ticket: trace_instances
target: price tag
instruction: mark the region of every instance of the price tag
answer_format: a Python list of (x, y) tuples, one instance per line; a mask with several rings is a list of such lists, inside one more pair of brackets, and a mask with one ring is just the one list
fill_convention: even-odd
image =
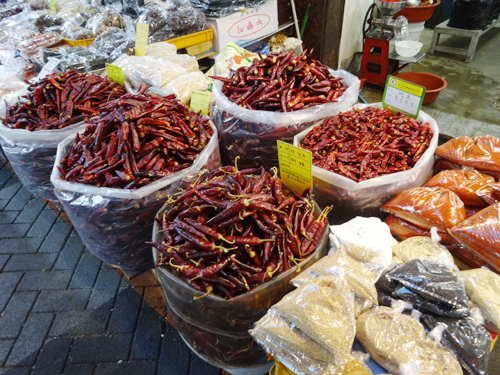
[(106, 68), (109, 79), (113, 82), (115, 82), (121, 85), (122, 87), (124, 84), (124, 77), (123, 72), (121, 67), (106, 63)]
[(50, 0), (49, 3), (50, 10), (54, 11), (52, 12), (57, 12), (56, 7), (56, 5), (55, 0)]
[(59, 59), (55, 58), (50, 58), (38, 75), (38, 77), (37, 77), (39, 80), (44, 78), (48, 75), (52, 73), (53, 71), (58, 65), (60, 61)]
[(149, 24), (145, 23), (137, 23), (136, 31), (136, 35), (135, 52), (136, 56), (144, 56), (146, 53), (146, 49), (148, 40)]
[(280, 169), (280, 176), (284, 183), (294, 189), (298, 194), (302, 194), (305, 189), (309, 188), (312, 190), (313, 186), (312, 169), (312, 153), (309, 151), (281, 141), (277, 141), (279, 163)]
[(190, 109), (196, 112), (201, 111), (201, 114), (206, 115), (208, 115), (209, 103), (210, 97), (210, 93), (206, 91), (193, 91), (192, 93), (190, 105)]
[(421, 86), (405, 81), (394, 76), (389, 76), (388, 75), (383, 98), (383, 108), (389, 108), (395, 112), (399, 111), (413, 118), (417, 118), (422, 105), (425, 92), (425, 88)]

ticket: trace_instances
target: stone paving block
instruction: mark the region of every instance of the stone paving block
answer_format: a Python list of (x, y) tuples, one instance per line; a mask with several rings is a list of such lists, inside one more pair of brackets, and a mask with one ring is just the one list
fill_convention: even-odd
[(15, 223), (30, 223), (34, 222), (45, 206), (47, 204), (38, 197), (33, 197), (24, 207), (16, 219)]
[(145, 301), (143, 301), (143, 305), (135, 332), (131, 355), (131, 359), (153, 359), (158, 357), (162, 339), (161, 335), (164, 330), (164, 319)]
[(37, 218), (33, 224), (30, 230), (27, 234), (26, 237), (46, 236), (50, 230), (56, 219), (57, 215), (50, 209), (48, 210), (43, 210)]
[(77, 267), (73, 276), (69, 288), (93, 288), (94, 285), (101, 266), (101, 261), (88, 252), (84, 252)]
[(31, 225), (31, 224), (27, 223), (25, 224), (6, 224), (0, 225), (0, 239), (3, 238), (17, 238), (24, 237), (28, 231)]
[(72, 272), (68, 270), (61, 270), (59, 271), (30, 271), (26, 273), (18, 287), (17, 290), (47, 290), (64, 289), (67, 287), (72, 275)]
[(112, 269), (103, 269), (99, 274), (90, 299), (87, 309), (91, 309), (112, 308), (118, 287), (121, 281), (120, 276)]
[[(77, 365), (67, 365), (63, 371), (63, 375), (92, 375), (93, 373), (94, 364), (79, 364)], [(136, 374), (139, 375), (141, 374)]]
[(158, 362), (158, 374), (181, 375), (187, 375), (189, 372), (189, 364), (191, 360), (191, 351), (185, 344), (177, 331), (173, 327), (168, 324), (167, 323), (164, 334), (164, 338)]
[(10, 210), (14, 210), (18, 211), (22, 210), (25, 206), (31, 199), (34, 196), (24, 187), (22, 187), (15, 195), (10, 201), (8, 205), (6, 206), (5, 210), (9, 211)]
[(1, 189), (0, 192), (0, 200), (9, 200), (21, 189), (22, 185), (17, 176), (12, 176)]
[(117, 295), (107, 332), (113, 333), (123, 333), (134, 332), (142, 301), (141, 297), (133, 288), (129, 287), (121, 289)]
[(6, 207), (9, 202), (9, 200), (5, 199), (0, 199), (0, 210), (2, 210)]
[(218, 369), (200, 358), (196, 355), (192, 355), (191, 358), (191, 363), (189, 375), (219, 375), (222, 373)]
[(4, 212), (0, 212), (0, 224), (13, 224), (16, 218), (19, 214), (19, 211), (2, 211)]
[(37, 296), (37, 292), (16, 292), (12, 297), (7, 305), (7, 306), (0, 317), (0, 338), (15, 338), (17, 337), (26, 318)]
[(2, 168), (0, 171), (0, 188), (4, 186), (7, 182), (14, 174), (9, 168)]
[(31, 375), (46, 375), (49, 368), (52, 374), (62, 374), (63, 368), (72, 343), (72, 338), (56, 338), (54, 339), (50, 339), (45, 342), (41, 350), (38, 358)]
[(29, 375), (31, 371), (31, 367), (10, 367), (6, 368), (0, 368), (0, 375)]
[(66, 223), (55, 223), (46, 237), (42, 245), (39, 250), (39, 253), (44, 253), (59, 252), (63, 246), (68, 236), (71, 229)]
[(24, 325), (20, 335), (7, 359), (6, 364), (11, 366), (16, 365), (34, 365), (38, 353), (44, 341), (53, 319), (54, 315), (50, 313), (32, 313), (29, 316)]
[(50, 290), (42, 291), (38, 297), (33, 309), (34, 312), (51, 312), (60, 311), (83, 310), (88, 302), (91, 290), (87, 289), (77, 289), (75, 290), (70, 289), (66, 290)]
[(11, 296), (23, 274), (19, 272), (2, 272), (0, 275), (0, 312), (2, 312)]
[(85, 248), (85, 247), (76, 231), (73, 230), (70, 234), (63, 248), (55, 265), (54, 264), (54, 269), (75, 269), (80, 259), (81, 255)]
[(127, 360), (129, 349), (133, 335), (131, 334), (114, 334), (112, 335), (79, 337), (75, 338), (73, 346), (68, 358), (68, 363), (93, 363), (110, 362), (122, 360)]
[(100, 310), (68, 311), (62, 311), (57, 314), (50, 331), (50, 336), (72, 336), (105, 333), (106, 327), (110, 314), (110, 310), (98, 309)]
[(156, 372), (156, 361), (134, 361), (132, 362), (110, 363), (106, 363), (97, 365), (96, 369), (96, 373), (100, 375), (154, 375)]
[(23, 271), (42, 270), (46, 270), (51, 268), (55, 262), (57, 257), (57, 254), (46, 253), (48, 254), (16, 254), (12, 255), (9, 261), (5, 267), (5, 271)]
[(37, 253), (40, 246), (43, 241), (43, 237), (29, 237), (31, 238), (26, 238), (4, 239), (0, 240), (0, 253), (10, 254), (33, 253)]
[(0, 271), (1, 271), (3, 267), (4, 267), (8, 260), (10, 256), (9, 254), (3, 254), (5, 255), (0, 255)]
[(15, 341), (16, 340), (0, 340), (0, 367), (3, 365)]
[(500, 138), (500, 126), (494, 124), (482, 123), (476, 130), (473, 135), (474, 136), (490, 135), (497, 138)]

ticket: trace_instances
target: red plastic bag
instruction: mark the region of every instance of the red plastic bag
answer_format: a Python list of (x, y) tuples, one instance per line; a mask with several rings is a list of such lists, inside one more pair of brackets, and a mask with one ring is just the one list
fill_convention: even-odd
[[(493, 195), (494, 189), (487, 185), (496, 181), (493, 177), (483, 174), (474, 170), (446, 170), (438, 173), (423, 186), (428, 187), (443, 187), (449, 189), (458, 195), (465, 205), (470, 206), (486, 206), (489, 204), (484, 200)], [(484, 195), (485, 199), (482, 198)]]
[(500, 273), (500, 202), (484, 209), (452, 228), (448, 230), (451, 235), (469, 247), (463, 251), (474, 252), (477, 258), (484, 260), (488, 266)]
[[(397, 217), (394, 215), (390, 214), (384, 221), (389, 227), (392, 235), (398, 236), (402, 240), (412, 237), (420, 236), (431, 237), (430, 230), (424, 229)], [(438, 232), (442, 243), (457, 243), (457, 240), (456, 240), (446, 232)]]
[[(470, 168), (468, 167), (464, 167), (459, 164), (454, 163), (445, 159), (439, 157), (435, 160), (434, 165), (434, 170), (436, 171), (449, 170), (453, 170), (457, 169), (459, 170), (463, 168)], [(491, 176), (496, 180), (500, 180), (500, 171), (495, 172), (491, 171), (478, 170), (478, 172)]]
[(464, 136), (455, 138), (438, 147), (435, 152), (436, 155), (454, 163), (457, 163), (464, 166), (468, 166), (479, 170), (497, 173), (500, 173), (500, 139), (490, 136), (481, 136), (473, 137)]
[(443, 232), (447, 228), (451, 228), (466, 219), (465, 209), (464, 204), (456, 194), (449, 189), (438, 187), (420, 187), (406, 190), (390, 201), (381, 207), (382, 211), (390, 213), (399, 217), (422, 228), (430, 230), (433, 227), (437, 227), (439, 231)]

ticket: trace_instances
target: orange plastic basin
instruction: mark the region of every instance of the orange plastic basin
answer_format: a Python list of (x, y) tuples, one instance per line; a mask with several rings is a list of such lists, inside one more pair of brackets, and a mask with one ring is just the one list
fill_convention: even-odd
[(440, 0), (436, 0), (438, 1), (434, 4), (430, 5), (416, 6), (417, 7), (411, 6), (407, 6), (393, 16), (394, 19), (396, 19), (400, 16), (403, 16), (407, 18), (409, 23), (424, 22), (428, 20), (431, 17), (434, 10), (440, 3)]
[(428, 73), (420, 72), (403, 72), (397, 74), (397, 77), (409, 82), (422, 86), (426, 88), (426, 90), (423, 101), (423, 104), (427, 104), (435, 101), (441, 91), (445, 89), (448, 85), (447, 81), (440, 77), (436, 75)]

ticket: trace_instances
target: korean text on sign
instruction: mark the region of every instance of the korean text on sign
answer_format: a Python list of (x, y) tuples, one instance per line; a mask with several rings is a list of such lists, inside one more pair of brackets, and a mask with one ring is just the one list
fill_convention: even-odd
[(312, 153), (309, 151), (281, 141), (277, 141), (278, 152), (280, 171), (280, 175), (284, 183), (293, 189), (300, 194), (309, 187), (312, 191), (313, 186), (312, 169)]

